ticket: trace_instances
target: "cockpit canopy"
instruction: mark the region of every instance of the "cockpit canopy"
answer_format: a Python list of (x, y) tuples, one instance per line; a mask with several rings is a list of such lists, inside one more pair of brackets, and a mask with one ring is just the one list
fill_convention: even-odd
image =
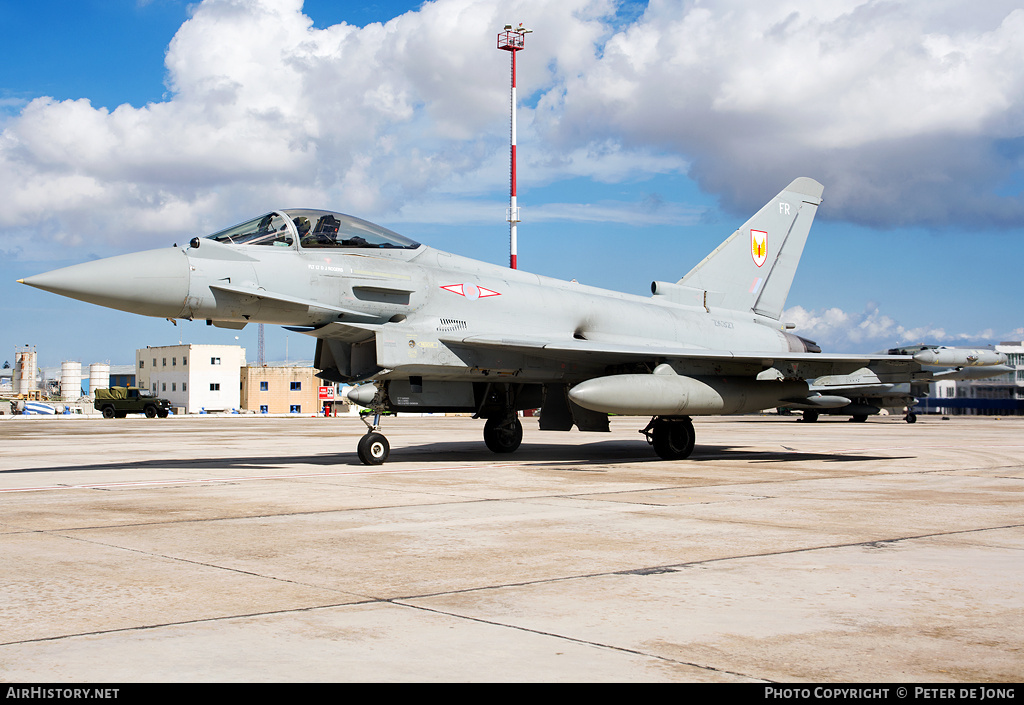
[(302, 249), (326, 248), (417, 249), (420, 244), (383, 227), (355, 217), (330, 211), (303, 209), (291, 209), (272, 212), (210, 235), (206, 238), (225, 244), (234, 245), (265, 245), (283, 247), (293, 247), (296, 240)]

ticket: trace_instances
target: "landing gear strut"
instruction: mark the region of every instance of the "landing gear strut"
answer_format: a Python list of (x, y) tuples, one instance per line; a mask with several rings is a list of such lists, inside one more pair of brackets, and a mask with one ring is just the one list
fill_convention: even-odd
[[(382, 465), (387, 459), (390, 452), (390, 445), (385, 436), (379, 432), (381, 415), (388, 409), (387, 390), (386, 384), (377, 382), (375, 395), (366, 406), (372, 411), (360, 413), (360, 418), (367, 427), (367, 432), (359, 441), (357, 447), (357, 454), (363, 464), (370, 465)], [(372, 424), (369, 418), (372, 412)]]
[(690, 417), (679, 417), (659, 416), (653, 418), (649, 424), (639, 432), (646, 436), (649, 443), (653, 446), (655, 451), (662, 459), (671, 460), (685, 459), (692, 453), (695, 443), (695, 432)]

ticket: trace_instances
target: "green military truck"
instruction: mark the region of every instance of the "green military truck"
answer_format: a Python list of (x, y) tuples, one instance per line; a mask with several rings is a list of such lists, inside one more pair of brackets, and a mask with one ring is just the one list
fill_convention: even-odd
[(149, 418), (159, 417), (164, 418), (168, 416), (171, 406), (168, 400), (156, 397), (147, 390), (134, 387), (112, 387), (108, 389), (96, 389), (95, 394), (94, 408), (103, 413), (104, 418), (123, 418), (129, 413), (143, 413)]

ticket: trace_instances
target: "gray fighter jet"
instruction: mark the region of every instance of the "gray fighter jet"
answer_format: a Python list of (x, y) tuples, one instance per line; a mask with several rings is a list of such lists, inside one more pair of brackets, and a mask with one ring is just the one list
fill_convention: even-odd
[(850, 398), (809, 388), (808, 380), (868, 370), (880, 384), (929, 378), (912, 355), (825, 355), (814, 343), (789, 332), (780, 317), (823, 189), (811, 178), (797, 178), (678, 282), (653, 282), (651, 297), (635, 296), (547, 278), (438, 251), (356, 217), (319, 210), (278, 210), (182, 246), (137, 253), (77, 265), (23, 279), (25, 284), (73, 298), (148, 316), (205, 320), (212, 325), (238, 329), (251, 322), (280, 324), (317, 338), (314, 364), (323, 380), (350, 383), (373, 382), (354, 389), (348, 397), (376, 413), (357, 449), (364, 464), (383, 464), (391, 450), (378, 425), (383, 412), (470, 412), (485, 420), (483, 438), (492, 452), (509, 453), (520, 447), (523, 431), (518, 410), (541, 408), (541, 430), (608, 431), (608, 413), (652, 417), (642, 432), (662, 459), (688, 458), (695, 442), (691, 416), (746, 413), (781, 406), (815, 410), (850, 405)]
[(916, 423), (917, 417), (913, 410), (919, 399), (928, 395), (928, 381), (984, 379), (1011, 372), (1015, 369), (1005, 365), (1006, 355), (989, 349), (970, 349), (931, 345), (916, 345), (888, 350), (889, 355), (911, 355), (930, 376), (926, 381), (896, 383), (879, 381), (870, 369), (862, 369), (848, 375), (833, 375), (813, 380), (810, 386), (811, 391), (824, 394), (841, 394), (852, 399), (848, 406), (817, 410), (806, 409), (802, 412), (804, 421), (815, 422), (821, 414), (850, 416), (853, 421), (861, 422), (884, 409), (905, 409), (904, 420), (908, 423)]

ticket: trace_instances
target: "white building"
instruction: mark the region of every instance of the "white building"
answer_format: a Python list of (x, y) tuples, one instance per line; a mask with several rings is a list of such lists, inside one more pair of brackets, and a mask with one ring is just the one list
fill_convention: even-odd
[(173, 407), (185, 408), (185, 413), (195, 413), (236, 410), (240, 408), (240, 369), (245, 366), (245, 349), (234, 345), (190, 345), (139, 348), (136, 354), (136, 379), (139, 387), (148, 389), (159, 397), (168, 399)]

